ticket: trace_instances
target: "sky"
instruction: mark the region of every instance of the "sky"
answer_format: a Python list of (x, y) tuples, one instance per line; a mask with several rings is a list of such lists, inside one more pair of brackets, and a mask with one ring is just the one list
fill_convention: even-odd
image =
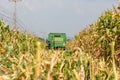
[[(81, 31), (87, 26), (91, 24), (96, 22), (98, 18), (105, 10), (114, 8), (113, 7), (113, 5), (116, 6), (118, 5), (118, 0), (21, 0), (23, 1), (18, 0), (17, 5), (17, 28), (21, 30), (26, 31), (32, 34), (34, 34), (40, 37), (44, 38), (48, 37), (47, 36), (50, 32), (65, 33), (68, 35), (66, 36), (72, 37), (76, 34), (77, 34)], [(10, 2), (13, 0), (0, 0), (0, 18), (4, 18), (5, 21), (9, 23), (7, 24), (13, 24), (13, 16), (14, 6), (13, 2)]]

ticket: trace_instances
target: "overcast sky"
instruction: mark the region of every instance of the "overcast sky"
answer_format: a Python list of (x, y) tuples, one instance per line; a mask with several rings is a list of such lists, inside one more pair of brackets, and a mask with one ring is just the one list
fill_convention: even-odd
[[(84, 28), (88, 25), (95, 22), (98, 18), (104, 11), (108, 9), (112, 9), (113, 5), (117, 6), (118, 4), (118, 0), (22, 0), (17, 3), (17, 22), (19, 29), (22, 29), (33, 34), (35, 34), (41, 37), (46, 37), (48, 33), (53, 32), (63, 32), (67, 33), (68, 36), (73, 37), (73, 35), (77, 34), (78, 33)], [(8, 22), (13, 23), (13, 2), (9, 2), (8, 0), (0, 0), (0, 18), (4, 16), (7, 16), (7, 21), (10, 21)]]

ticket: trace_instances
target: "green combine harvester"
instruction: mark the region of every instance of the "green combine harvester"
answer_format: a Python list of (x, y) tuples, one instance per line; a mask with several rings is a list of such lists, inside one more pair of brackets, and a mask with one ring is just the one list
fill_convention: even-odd
[(48, 36), (47, 42), (49, 50), (50, 49), (56, 49), (61, 48), (65, 49), (66, 43), (67, 38), (66, 40), (66, 34), (64, 33), (49, 33)]

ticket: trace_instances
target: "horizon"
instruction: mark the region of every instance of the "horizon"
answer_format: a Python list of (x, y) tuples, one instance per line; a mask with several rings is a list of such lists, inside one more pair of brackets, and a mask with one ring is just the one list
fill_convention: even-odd
[[(59, 33), (66, 33), (68, 37), (69, 37), (73, 38), (75, 34), (77, 34), (82, 30), (91, 24), (97, 21), (98, 18), (105, 10), (114, 8), (113, 7), (113, 5), (118, 6), (118, 0), (105, 0), (107, 1), (102, 0), (98, 1), (99, 0), (91, 0), (93, 1), (85, 0), (74, 0), (76, 1), (71, 0), (67, 1), (69, 0), (43, 0), (45, 1), (39, 0), (30, 0), (32, 1), (26, 0), (22, 0), (22, 1), (17, 3), (17, 28), (19, 28), (21, 30), (26, 31), (32, 34), (34, 34), (42, 38), (46, 38), (47, 36), (50, 32)], [(1, 18), (5, 17), (10, 25), (12, 26), (13, 24), (13, 13), (14, 7), (13, 2), (9, 2), (8, 0), (0, 0), (1, 1), (0, 6), (0, 18)]]

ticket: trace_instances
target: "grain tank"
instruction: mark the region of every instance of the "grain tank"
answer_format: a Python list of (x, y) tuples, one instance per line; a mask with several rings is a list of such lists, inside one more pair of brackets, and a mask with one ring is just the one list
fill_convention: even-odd
[(49, 32), (47, 41), (48, 45), (48, 48), (51, 49), (61, 48), (65, 49), (66, 43), (66, 34), (64, 33), (50, 33)]

